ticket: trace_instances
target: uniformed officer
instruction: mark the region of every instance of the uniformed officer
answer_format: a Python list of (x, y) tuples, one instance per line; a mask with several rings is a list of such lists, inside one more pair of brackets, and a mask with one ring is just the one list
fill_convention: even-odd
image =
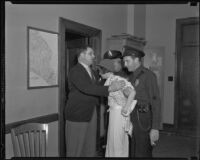
[(134, 48), (130, 47), (125, 47), (123, 58), (125, 67), (127, 67), (128, 71), (132, 73), (129, 75), (129, 80), (135, 88), (136, 92), (136, 97), (134, 98), (138, 101), (135, 109), (131, 114), (131, 120), (133, 124), (133, 134), (131, 139), (131, 143), (130, 156), (133, 157), (152, 157), (152, 149), (156, 144), (156, 142), (159, 138), (159, 133), (161, 117), (161, 104), (156, 76), (153, 72), (143, 66), (142, 61), (144, 56), (145, 56), (144, 52)]

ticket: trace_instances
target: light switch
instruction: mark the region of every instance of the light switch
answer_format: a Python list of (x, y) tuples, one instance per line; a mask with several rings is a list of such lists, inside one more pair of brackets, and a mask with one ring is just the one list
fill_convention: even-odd
[(173, 81), (173, 76), (168, 76), (168, 81)]

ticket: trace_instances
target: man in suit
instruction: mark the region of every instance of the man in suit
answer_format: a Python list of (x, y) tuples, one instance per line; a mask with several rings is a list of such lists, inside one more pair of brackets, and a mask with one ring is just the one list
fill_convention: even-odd
[(143, 66), (142, 59), (145, 55), (143, 51), (133, 48), (129, 47), (125, 47), (125, 50), (123, 56), (124, 64), (126, 68), (127, 66), (128, 71), (132, 73), (129, 78), (129, 80), (135, 88), (136, 94), (135, 99), (137, 100), (137, 104), (135, 108), (131, 114), (131, 120), (133, 124), (133, 134), (131, 140), (131, 148), (130, 153), (131, 157), (152, 157), (152, 146), (156, 146), (156, 142), (159, 138), (159, 133), (161, 117), (161, 104), (156, 76), (153, 72)]
[(69, 85), (69, 92), (68, 101), (65, 109), (66, 129), (66, 143), (67, 157), (94, 157), (96, 153), (96, 133), (97, 127), (96, 129), (97, 118), (95, 106), (99, 103), (99, 96), (108, 96), (109, 92), (116, 91), (122, 88), (125, 84), (121, 81), (117, 81), (110, 85), (109, 87), (105, 86), (98, 85), (95, 77), (90, 67), (93, 63), (95, 57), (93, 49), (89, 45), (81, 48), (77, 55), (78, 59), (78, 63), (70, 70), (68, 79)]

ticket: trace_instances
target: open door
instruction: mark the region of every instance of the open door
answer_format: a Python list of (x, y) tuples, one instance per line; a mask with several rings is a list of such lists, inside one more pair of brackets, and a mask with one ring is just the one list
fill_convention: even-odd
[[(77, 63), (75, 58), (75, 54), (79, 45), (87, 44), (91, 45), (94, 49), (96, 57), (97, 57), (96, 61), (97, 63), (100, 59), (101, 55), (101, 30), (82, 24), (69, 20), (60, 17), (59, 22), (59, 32), (60, 36), (59, 43), (60, 44), (59, 49), (59, 59), (58, 57), (59, 65), (59, 116), (58, 133), (59, 141), (58, 139), (59, 152), (59, 156), (61, 157), (65, 157), (66, 155), (65, 140), (65, 127), (64, 110), (67, 100), (68, 91), (67, 80), (68, 74), (71, 67)], [(100, 112), (99, 114), (97, 109), (97, 121), (98, 119), (97, 126), (97, 140), (99, 137), (99, 123), (100, 123), (99, 119)], [(97, 142), (97, 148), (97, 150), (99, 145)], [(95, 68), (95, 64), (93, 67)], [(96, 141), (98, 142), (99, 140)]]

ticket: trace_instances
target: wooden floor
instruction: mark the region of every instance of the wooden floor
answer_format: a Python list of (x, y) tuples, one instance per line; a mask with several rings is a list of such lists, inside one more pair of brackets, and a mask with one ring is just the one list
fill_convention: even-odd
[[(174, 134), (174, 133), (165, 132), (161, 132), (160, 135), (160, 139), (153, 151), (153, 157), (158, 157), (163, 158), (161, 157), (169, 158), (167, 157), (174, 158), (187, 158), (191, 159), (191, 157), (195, 157), (199, 156), (198, 150), (197, 147), (199, 145), (199, 141), (194, 137), (183, 136)], [(98, 152), (98, 157), (104, 157), (104, 151), (106, 151), (102, 149), (102, 150)]]
[(153, 153), (154, 157), (170, 157), (189, 158), (197, 155), (198, 154), (197, 149), (198, 142), (197, 138), (185, 136), (178, 135), (171, 133), (165, 132), (161, 132), (160, 137), (159, 143), (157, 143), (157, 145), (154, 149)]

